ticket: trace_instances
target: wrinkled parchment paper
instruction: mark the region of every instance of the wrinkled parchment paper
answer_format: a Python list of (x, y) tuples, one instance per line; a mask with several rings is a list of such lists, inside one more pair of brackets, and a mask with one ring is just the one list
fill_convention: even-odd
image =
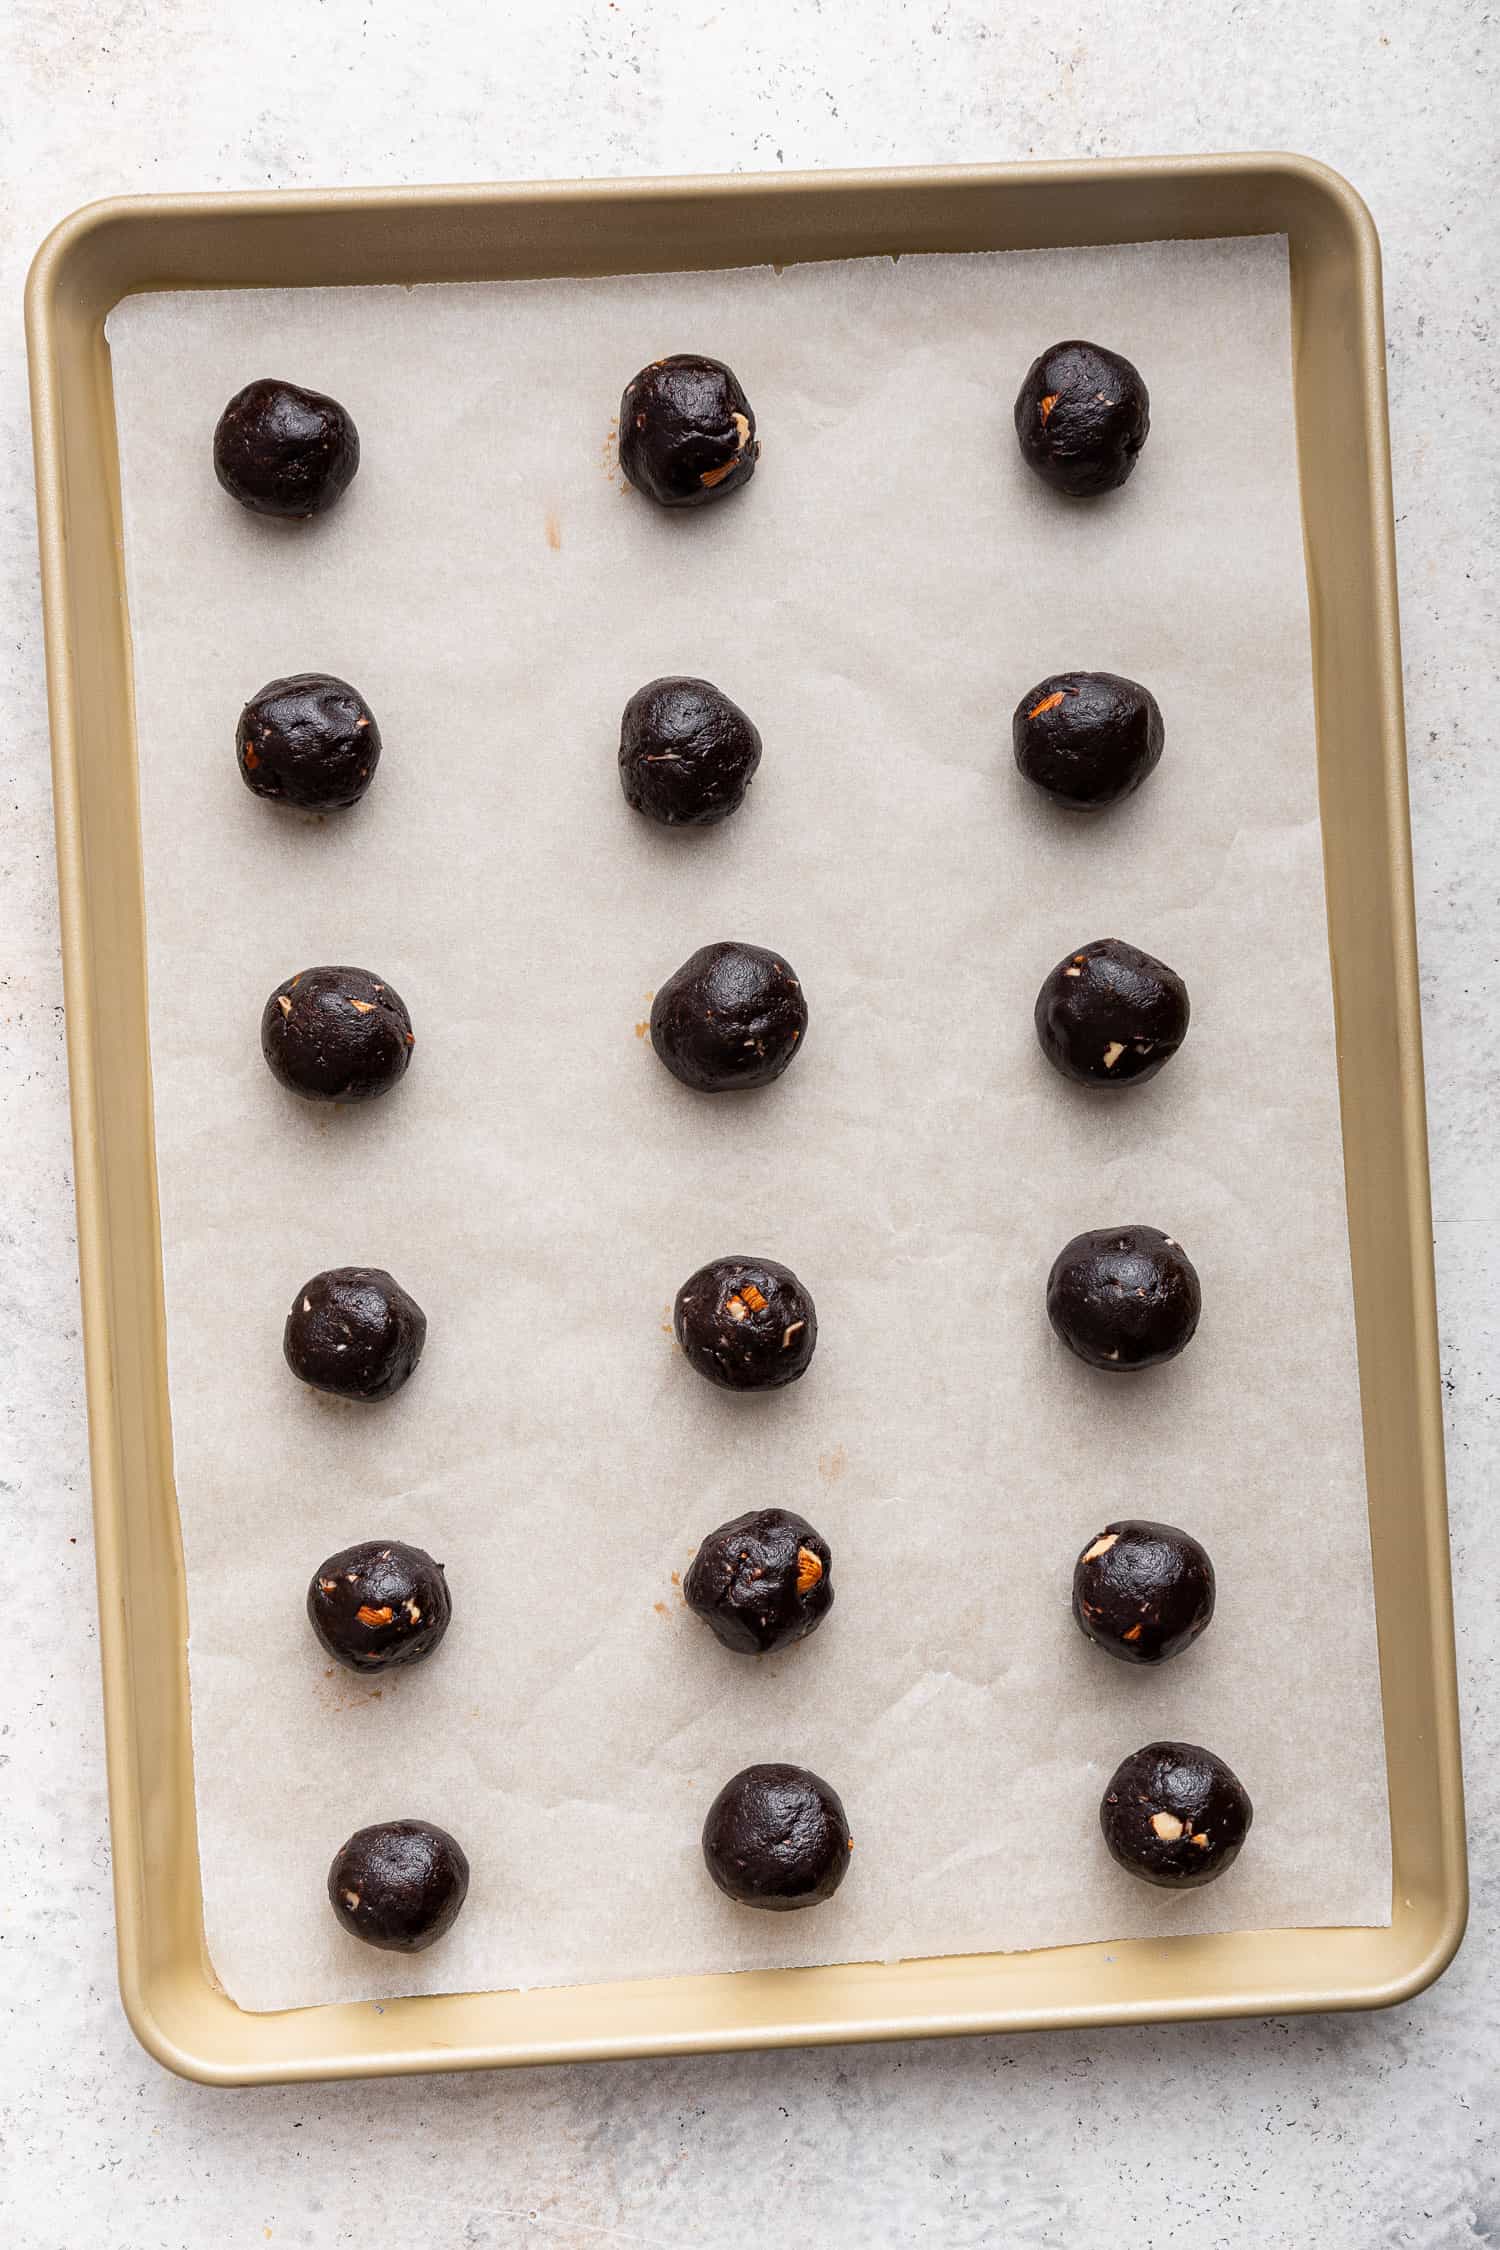
[[(1321, 872), (1283, 244), (1268, 240), (540, 284), (136, 298), (112, 314), (138, 704), (158, 1151), (209, 1947), (224, 1985), (252, 2009), (359, 1996), (1003, 1948), (1146, 1933), (1387, 1919), (1388, 1843)], [(810, 997), (806, 1051), (770, 1092), (705, 1100), (668, 1078), (642, 1035), (652, 990), (700, 943), (725, 936), (784, 950)], [(1077, 1229), (1155, 1223), (1186, 1243), (1205, 1289), (1200, 1337), (1169, 1369), (1112, 1381), (1064, 1355), (1043, 1317), (1048, 1263)], [(1066, 949), (1111, 934), (1161, 953), (1190, 985), (1191, 1037), (1162, 1078), (1119, 1099), (1073, 1090), (1041, 1061), (1030, 1022), (1036, 985)], [(727, 357), (755, 403), (766, 450), (747, 493), (689, 518), (663, 515), (619, 483), (610, 418), (627, 376), (677, 348)], [(857, 1850), (835, 1902), (783, 1918), (730, 1907), (700, 1866), (702, 1814), (731, 1772), (766, 1757), (809, 1763), (844, 1794)], [(641, 681), (674, 670), (712, 677), (755, 716), (766, 755), (744, 811), (710, 834), (662, 833), (626, 810), (614, 775), (619, 710)], [(1239, 1865), (1208, 1891), (1165, 1898), (1112, 1866), (1095, 1811), (1116, 1760), (1161, 1734), (1214, 1746), (1246, 1780), (1257, 1818)], [(390, 1099), (329, 1114), (283, 1094), (258, 1054), (259, 1009), (280, 977), (323, 960), (369, 966), (405, 995), (418, 1032), (413, 1070)], [(1140, 676), (1165, 710), (1165, 758), (1136, 799), (1093, 821), (1058, 816), (1014, 775), (1008, 720), (1026, 687), (1067, 665)], [(1019, 463), (1009, 405), (1034, 352), (1073, 333), (1123, 349), (1148, 378), (1155, 433), (1127, 490), (1085, 507), (1050, 497)], [(714, 1523), (771, 1502), (807, 1513), (834, 1545), (837, 1607), (806, 1646), (759, 1663), (729, 1656), (683, 1608), (675, 1579)], [(1119, 1512), (1177, 1520), (1207, 1541), (1220, 1573), (1217, 1621), (1193, 1653), (1143, 1676), (1087, 1647), (1067, 1609), (1075, 1553)], [(213, 481), (209, 435), (228, 394), (265, 372), (333, 391), (357, 417), (365, 458), (352, 492), (327, 520), (288, 528), (242, 515)], [(306, 668), (352, 679), (380, 719), (386, 756), (365, 806), (321, 823), (267, 808), (240, 785), (232, 745), (240, 704), (268, 678)], [(802, 1384), (760, 1401), (715, 1393), (680, 1358), (667, 1328), (674, 1289), (705, 1258), (746, 1249), (791, 1262), (816, 1294), (821, 1343)], [(386, 1535), (422, 1543), (447, 1563), (456, 1616), (437, 1660), (375, 1686), (330, 1667), (304, 1621), (305, 1582), (329, 1550)], [(428, 1309), (427, 1357), (396, 1402), (364, 1410), (305, 1392), (281, 1362), (280, 1324), (300, 1282), (327, 1264), (386, 1264)], [(337, 1928), (323, 1896), (329, 1857), (354, 1826), (414, 1814), (451, 1827), (474, 1867), (467, 1910), (441, 1947), (412, 1961), (366, 1951)]]

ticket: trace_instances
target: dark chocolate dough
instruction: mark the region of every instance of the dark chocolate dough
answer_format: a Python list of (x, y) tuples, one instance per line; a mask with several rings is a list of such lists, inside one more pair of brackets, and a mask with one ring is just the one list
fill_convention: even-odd
[(409, 1013), (394, 989), (362, 968), (343, 966), (311, 967), (284, 981), (268, 998), (262, 1015), (261, 1046), (269, 1068), (282, 1085), (310, 1100), (351, 1102), (375, 1098), (389, 1091), (407, 1071), (414, 1042)]
[(1034, 1022), (1043, 1053), (1063, 1075), (1081, 1084), (1111, 1087), (1143, 1082), (1158, 1073), (1184, 1041), (1191, 1011), (1185, 984), (1166, 964), (1124, 941), (1110, 938), (1093, 942), (1059, 962), (1044, 981), (1035, 1003)]
[(418, 1365), (426, 1338), (427, 1318), (415, 1299), (384, 1270), (354, 1266), (322, 1271), (302, 1286), (287, 1316), (283, 1340), (284, 1355), (292, 1372), (311, 1387), (343, 1398), (371, 1401), (387, 1399), (401, 1389)]
[(1129, 360), (1105, 348), (1075, 339), (1057, 343), (1035, 360), (1027, 372), (1015, 402), (1014, 422), (1022, 454), (1029, 467), (1052, 489), (1070, 497), (1088, 497), (1114, 489), (1129, 479), (1150, 429), (1149, 398), (1141, 376)]
[(216, 426), (213, 442), (214, 467), (220, 484), (249, 511), (277, 517), (308, 518), (332, 506), (352, 482), (360, 461), (358, 432), (347, 410), (332, 397), (278, 380), (260, 379), (250, 382), (227, 403)]
[(732, 1256), (713, 1261), (696, 1271), (677, 1292), (673, 1317), (675, 1337), (692, 1366), (712, 1383), (737, 1392), (780, 1388), (804, 1375), (813, 1355), (817, 1332), (816, 1311), (810, 1294), (789, 1268), (764, 1257)]
[(339, 1922), (349, 1933), (380, 1949), (412, 1953), (427, 1949), (453, 1925), (463, 1904), (469, 1884), (469, 1864), (459, 1844), (444, 1829), (422, 1821), (402, 1820), (365, 1827), (352, 1835), (335, 1856), (328, 1874), (328, 1895)]
[(1048, 677), (1027, 692), (1014, 711), (1012, 726), (1014, 760), (1021, 774), (1066, 810), (1096, 811), (1132, 794), (1158, 765), (1165, 740), (1162, 715), (1153, 695), (1139, 683), (1110, 673), (1075, 671)]
[(307, 1594), (307, 1613), (321, 1647), (346, 1667), (359, 1672), (381, 1671), (418, 1662), (432, 1654), (445, 1634), (451, 1617), (451, 1602), (442, 1565), (422, 1549), (391, 1540), (353, 1545), (327, 1558), (312, 1577)]
[(1215, 1575), (1207, 1550), (1185, 1531), (1156, 1521), (1128, 1519), (1111, 1523), (1084, 1548), (1075, 1566), (1072, 1591), (1073, 1616), (1086, 1637), (1112, 1655), (1132, 1664), (1155, 1665), (1185, 1650), (1205, 1630), (1214, 1612)]
[(1082, 1360), (1109, 1373), (1130, 1372), (1158, 1365), (1180, 1354), (1196, 1330), (1202, 1303), (1198, 1275), (1179, 1244), (1152, 1226), (1127, 1226), (1083, 1233), (1072, 1239), (1056, 1258), (1047, 1283), (1047, 1313), (1057, 1335)]
[(750, 481), (759, 453), (753, 409), (733, 372), (718, 360), (691, 354), (668, 357), (643, 368), (624, 389), (619, 414), (619, 461), (627, 481), (667, 507), (695, 506), (722, 498)]
[(270, 681), (242, 710), (237, 729), (236, 748), (240, 773), (248, 788), (261, 797), (301, 809), (322, 811), (350, 807), (366, 795), (381, 755), (381, 736), (371, 711), (356, 689), (334, 676), (306, 673)]
[(783, 1912), (820, 1903), (833, 1895), (847, 1872), (852, 1843), (844, 1808), (836, 1792), (815, 1774), (788, 1764), (768, 1763), (745, 1768), (722, 1788), (709, 1810), (703, 1832), (703, 1853), (711, 1878), (728, 1897), (743, 1905)]
[(781, 1508), (746, 1513), (712, 1531), (701, 1543), (682, 1584), (687, 1605), (706, 1622), (721, 1644), (737, 1652), (759, 1654), (789, 1647), (814, 1632), (834, 1603), (830, 1547), (803, 1517)]
[(799, 982), (784, 959), (755, 945), (724, 941), (700, 947), (656, 992), (650, 1015), (650, 1034), (655, 1053), (681, 1083), (707, 1093), (758, 1088), (770, 1084), (784, 1072), (805, 1039), (809, 1011)]
[(1111, 1778), (1099, 1808), (1101, 1825), (1109, 1852), (1127, 1871), (1161, 1887), (1179, 1889), (1201, 1886), (1223, 1873), (1237, 1856), (1251, 1825), (1254, 1810), (1247, 1792), (1227, 1764), (1205, 1748), (1184, 1742), (1154, 1741), (1123, 1760)]
[(712, 683), (693, 677), (662, 677), (640, 688), (624, 707), (618, 762), (624, 798), (635, 809), (666, 825), (710, 825), (724, 820), (740, 806), (761, 759), (761, 736), (746, 714)]

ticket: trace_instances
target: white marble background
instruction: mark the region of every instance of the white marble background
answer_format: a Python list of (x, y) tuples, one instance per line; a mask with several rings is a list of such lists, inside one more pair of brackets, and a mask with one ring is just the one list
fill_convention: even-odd
[[(2, 0), (0, 30), (0, 1487), (11, 1631), (0, 1687), (0, 2198), (13, 2250), (186, 2250), (419, 2239), (440, 2246), (845, 2246), (1262, 2245), (1344, 2250), (1454, 2250), (1500, 2242), (1500, 2167), (1494, 2123), (1500, 1767), (1492, 1530), (1500, 1419), (1494, 1016), (1500, 992), (1496, 873), (1494, 310), (1496, 33), (1483, 1), (1087, 0), (1067, 11), (993, 0), (517, 0), (257, 0)], [(1385, 242), (1392, 414), (1474, 1899), (1468, 1944), (1437, 1990), (1389, 2014), (220, 2094), (171, 2080), (133, 2046), (115, 1992), (39, 621), (19, 296), (27, 261), (47, 226), (83, 200), (122, 191), (1011, 158), (1244, 147), (1300, 148), (1345, 170), (1371, 203)]]

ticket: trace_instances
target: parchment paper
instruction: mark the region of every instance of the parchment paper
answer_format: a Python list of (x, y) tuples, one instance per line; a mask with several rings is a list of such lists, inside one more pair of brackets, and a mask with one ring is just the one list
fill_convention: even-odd
[[(1268, 240), (540, 284), (135, 298), (111, 315), (139, 717), (157, 1134), (208, 1937), (220, 1978), (242, 2005), (1001, 1948), (1146, 1933), (1387, 1919), (1388, 1842), (1324, 917), (1282, 243)], [(705, 1100), (670, 1080), (642, 1035), (652, 990), (700, 943), (725, 936), (784, 950), (810, 997), (807, 1049), (772, 1091)], [(1169, 1369), (1124, 1381), (1091, 1374), (1053, 1342), (1042, 1308), (1048, 1263), (1077, 1229), (1155, 1223), (1187, 1244), (1205, 1290), (1200, 1337)], [(1039, 1057), (1030, 1020), (1037, 983), (1068, 948), (1113, 933), (1162, 954), (1189, 982), (1194, 1025), (1168, 1071), (1120, 1100), (1071, 1090)], [(765, 456), (747, 493), (694, 516), (666, 516), (619, 484), (610, 419), (627, 376), (678, 348), (727, 357), (757, 406)], [(819, 1911), (773, 1918), (722, 1901), (698, 1858), (702, 1814), (726, 1777), (764, 1757), (809, 1763), (843, 1792), (857, 1844), (845, 1887)], [(1099, 1793), (1121, 1755), (1161, 1734), (1214, 1746), (1246, 1780), (1257, 1818), (1239, 1865), (1210, 1890), (1167, 1898), (1114, 1868), (1096, 1827)], [(716, 679), (762, 727), (765, 761), (742, 814), (706, 835), (659, 832), (626, 810), (614, 774), (620, 707), (642, 680), (679, 669)], [(418, 1033), (412, 1072), (390, 1099), (330, 1115), (282, 1093), (258, 1054), (259, 1009), (278, 978), (323, 960), (369, 966), (405, 995)], [(1014, 775), (1008, 720), (1028, 685), (1070, 664), (1142, 677), (1165, 710), (1166, 756), (1136, 799), (1094, 821), (1058, 816)], [(1075, 333), (1122, 348), (1148, 378), (1155, 431), (1129, 488), (1088, 507), (1055, 500), (1020, 465), (1009, 407), (1034, 352)], [(760, 1663), (729, 1656), (682, 1606), (675, 1575), (721, 1519), (772, 1502), (808, 1513), (834, 1545), (837, 1607), (806, 1646)], [(1086, 1646), (1067, 1608), (1078, 1548), (1121, 1511), (1180, 1521), (1212, 1549), (1219, 1614), (1195, 1651), (1145, 1676)], [(364, 466), (334, 514), (290, 529), (246, 517), (213, 482), (209, 434), (226, 397), (264, 372), (333, 391), (357, 417)], [(386, 756), (366, 805), (320, 824), (252, 799), (232, 756), (238, 708), (267, 678), (303, 668), (352, 679), (378, 714)], [(667, 1324), (674, 1289), (705, 1258), (746, 1249), (789, 1261), (816, 1294), (821, 1343), (802, 1384), (760, 1401), (715, 1393), (679, 1357)], [(329, 1550), (378, 1535), (422, 1543), (447, 1563), (456, 1616), (439, 1657), (376, 1688), (330, 1667), (304, 1621), (305, 1582)], [(429, 1311), (427, 1357), (396, 1402), (360, 1410), (304, 1391), (281, 1362), (281, 1321), (304, 1278), (343, 1262), (386, 1264)], [(470, 1901), (451, 1937), (416, 1961), (368, 1952), (338, 1930), (323, 1896), (329, 1857), (356, 1825), (412, 1814), (450, 1826), (473, 1864)]]

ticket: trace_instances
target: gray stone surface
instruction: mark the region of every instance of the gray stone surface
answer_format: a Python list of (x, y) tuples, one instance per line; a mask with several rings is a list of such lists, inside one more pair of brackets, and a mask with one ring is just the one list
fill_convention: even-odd
[[(1492, 278), (1495, 36), (1479, 0), (1238, 4), (1086, 0), (1069, 12), (972, 0), (759, 0), (558, 0), (222, 5), (198, 0), (12, 0), (0, 14), (0, 1188), (0, 1486), (12, 1639), (0, 1686), (1, 2203), (15, 2250), (195, 2250), (222, 2243), (330, 2246), (412, 2236), (441, 2245), (843, 2245), (1318, 2244), (1321, 2250), (1438, 2250), (1500, 2242), (1500, 2171), (1493, 2120), (1500, 1733), (1492, 1550), (1500, 1341), (1493, 1024), (1500, 986), (1494, 841), (1500, 806), (1494, 711), (1496, 497)], [(42, 674), (19, 296), (27, 260), (48, 225), (84, 200), (120, 191), (987, 159), (1239, 147), (1298, 147), (1343, 169), (1370, 201), (1385, 242), (1392, 413), (1474, 1897), (1469, 1942), (1436, 1991), (1383, 2015), (227, 2094), (174, 2082), (134, 2048), (115, 1995)]]

